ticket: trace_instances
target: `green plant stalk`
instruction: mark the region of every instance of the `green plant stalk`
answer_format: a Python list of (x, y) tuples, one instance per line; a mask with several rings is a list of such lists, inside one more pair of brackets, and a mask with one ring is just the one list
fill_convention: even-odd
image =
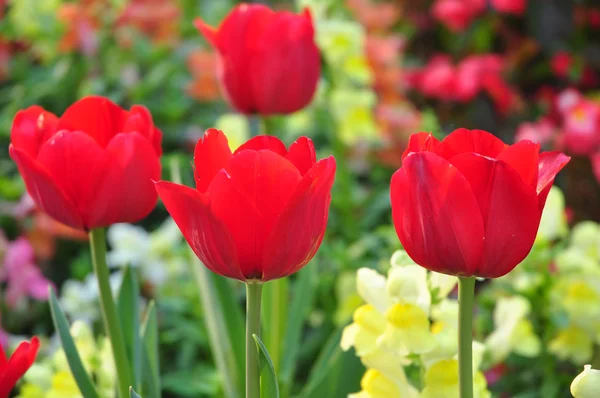
[(248, 281), (246, 284), (247, 297), (246, 298), (246, 386), (246, 398), (260, 398), (260, 372), (258, 351), (256, 345), (253, 335), (260, 336), (260, 319), (261, 305), (262, 283)]
[(459, 382), (460, 398), (473, 398), (473, 371), (472, 348), (472, 324), (474, 300), (474, 295), (475, 277), (459, 277), (459, 322), (458, 351), (459, 373)]
[(116, 309), (111, 290), (109, 279), (109, 272), (106, 261), (106, 248), (105, 231), (101, 228), (90, 230), (89, 234), (91, 253), (94, 270), (97, 278), (99, 290), (102, 315), (104, 327), (111, 343), (120, 394), (121, 398), (129, 397), (129, 389), (132, 384), (132, 379), (131, 370), (127, 356), (125, 342), (119, 322)]

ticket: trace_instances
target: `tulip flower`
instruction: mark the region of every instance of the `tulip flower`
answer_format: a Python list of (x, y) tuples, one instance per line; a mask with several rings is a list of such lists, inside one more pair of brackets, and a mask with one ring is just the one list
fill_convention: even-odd
[(260, 136), (250, 139), (232, 154), (226, 136), (219, 130), (209, 129), (197, 143), (194, 156), (196, 189), (163, 181), (156, 183), (158, 194), (195, 253), (208, 268), (218, 274), (243, 281), (268, 281), (286, 276), (298, 271), (312, 259), (321, 243), (327, 222), (329, 206), (336, 165), (333, 156), (317, 162), (312, 141), (303, 136), (287, 149), (280, 140), (272, 136)]
[(426, 133), (411, 135), (407, 149), (403, 155), (403, 166), (392, 176), (391, 187), (392, 215), (397, 233), (408, 255), (418, 264), (433, 271), (459, 276), (459, 354), (458, 358), (460, 397), (473, 398), (472, 323), (475, 277), (497, 278), (509, 272), (527, 256), (535, 240), (545, 202), (556, 175), (571, 159), (560, 152), (539, 153), (540, 144), (525, 140), (509, 146), (488, 132), (477, 130), (457, 129), (441, 141)]
[(37, 337), (33, 337), (30, 342), (22, 342), (11, 356), (10, 358), (7, 358), (1, 344), (0, 345), (0, 398), (7, 398), (19, 379), (24, 375), (34, 362), (40, 345), (39, 341)]
[(60, 118), (38, 106), (34, 106), (18, 112), (14, 119), (11, 132), (10, 156), (16, 162), (29, 193), (38, 207), (60, 222), (75, 228), (86, 231), (120, 222), (136, 222), (145, 217), (155, 206), (157, 197), (152, 180), (160, 179), (161, 132), (154, 125), (150, 114), (145, 107), (136, 105), (128, 112), (105, 98), (93, 96), (84, 98), (70, 106)]
[(38, 106), (33, 106), (17, 113), (13, 122), (9, 154), (16, 163), (23, 178), (28, 192), (37, 206), (58, 221), (77, 229), (89, 232), (92, 261), (98, 284), (105, 331), (110, 338), (119, 384), (120, 396), (127, 397), (132, 377), (123, 336), (109, 284), (109, 273), (106, 262), (106, 248), (104, 227), (115, 223), (140, 221), (155, 207), (157, 197), (153, 181), (159, 179), (161, 170), (160, 162), (162, 133), (154, 126), (151, 115), (145, 107), (135, 105), (128, 112), (104, 97), (92, 96), (81, 99), (68, 108), (60, 118)]
[(257, 113), (261, 115), (287, 114), (300, 110), (310, 102), (315, 92), (320, 75), (320, 55), (314, 40), (314, 28), (312, 18), (307, 8), (300, 16), (286, 11), (276, 12), (263, 5), (255, 4), (240, 4), (232, 10), (218, 28), (209, 27), (201, 18), (196, 20), (196, 26), (206, 39), (219, 53), (218, 75), (224, 94), (233, 107), (240, 112), (247, 114)]
[(566, 165), (570, 158), (559, 152), (539, 153), (539, 144), (525, 140), (509, 147), (492, 134), (479, 130), (457, 129), (441, 142), (426, 132), (411, 136), (408, 148), (403, 156), (403, 167), (394, 174), (391, 184), (392, 213), (397, 233), (406, 251), (415, 262), (430, 270), (453, 275), (497, 278), (509, 272), (529, 253), (535, 239), (545, 201), (557, 173)]

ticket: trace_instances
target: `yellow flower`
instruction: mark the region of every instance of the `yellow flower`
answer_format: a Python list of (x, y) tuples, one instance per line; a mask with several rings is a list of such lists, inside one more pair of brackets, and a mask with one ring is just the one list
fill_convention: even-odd
[(44, 391), (42, 388), (37, 385), (28, 383), (26, 383), (20, 388), (19, 395), (15, 398), (45, 398)]
[(553, 186), (548, 195), (541, 219), (536, 240), (538, 242), (550, 242), (557, 239), (565, 237), (568, 233), (568, 227), (565, 209), (565, 198), (563, 193), (558, 187)]
[(600, 260), (600, 224), (590, 221), (583, 221), (573, 227), (571, 238), (571, 247), (574, 247), (581, 251), (584, 255), (593, 259)]
[(415, 305), (422, 309), (425, 314), (429, 314), (431, 302), (431, 296), (427, 280), (427, 270), (417, 265), (406, 265), (404, 266), (394, 266), (389, 270), (387, 282), (387, 291), (392, 301), (398, 303)]
[[(459, 398), (458, 360), (452, 359), (438, 361), (427, 370), (425, 377), (425, 387), (421, 394), (420, 398)], [(484, 376), (481, 372), (476, 372), (473, 379), (474, 389), (474, 398), (489, 398), (491, 395), (487, 388), (487, 383)]]
[(577, 376), (573, 381), (570, 388), (571, 393), (574, 398), (596, 398), (600, 397), (600, 370), (592, 369), (591, 365), (584, 365), (584, 371)]
[(384, 333), (380, 339), (382, 346), (393, 350), (400, 355), (425, 353), (432, 350), (435, 346), (435, 341), (430, 330), (430, 323), (427, 314), (418, 306), (411, 304), (406, 304), (396, 303), (388, 310), (385, 315), (389, 323)]
[(78, 398), (82, 397), (80, 392), (74, 379), (69, 371), (60, 371), (53, 376), (51, 390), (47, 393), (46, 398)]
[(402, 398), (400, 391), (397, 385), (378, 371), (373, 369), (368, 369), (361, 379), (361, 387), (362, 389), (359, 393), (351, 394), (347, 398)]
[(377, 341), (380, 335), (384, 333), (387, 323), (385, 318), (371, 305), (366, 305), (359, 307), (354, 314), (354, 322), (343, 330), (340, 346), (345, 352), (354, 346), (357, 356), (363, 356), (372, 353), (378, 349)]
[(583, 364), (590, 360), (593, 353), (593, 342), (590, 336), (582, 329), (574, 325), (570, 325), (568, 328), (561, 330), (557, 336), (549, 342), (549, 350), (562, 360), (570, 360), (576, 364)]
[(386, 289), (386, 279), (384, 276), (373, 270), (368, 268), (360, 268), (357, 272), (356, 286), (359, 295), (369, 304), (373, 306), (381, 313), (385, 313), (392, 303)]
[(361, 141), (371, 140), (377, 137), (377, 127), (373, 115), (373, 109), (377, 101), (376, 95), (370, 89), (336, 89), (331, 93), (330, 102), (331, 111), (338, 124), (339, 129), (337, 133), (342, 141), (349, 145), (355, 144)]
[(538, 355), (541, 347), (539, 339), (535, 334), (531, 323), (526, 318), (530, 311), (530, 305), (529, 301), (521, 296), (499, 297), (494, 313), (494, 321), (496, 328), (487, 338), (485, 344), (493, 364), (502, 362), (512, 351), (520, 355), (530, 357)]

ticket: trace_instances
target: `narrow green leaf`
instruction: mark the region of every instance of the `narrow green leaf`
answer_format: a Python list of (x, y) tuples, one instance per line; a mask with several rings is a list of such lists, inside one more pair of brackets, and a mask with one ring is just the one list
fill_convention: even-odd
[(260, 398), (279, 398), (279, 390), (278, 383), (273, 363), (265, 346), (257, 335), (252, 335), (256, 343), (259, 354), (260, 380)]
[(140, 319), (139, 310), (140, 306), (139, 295), (139, 286), (135, 270), (128, 266), (124, 271), (122, 283), (118, 294), (117, 305), (117, 309), (129, 360), (132, 367), (131, 373), (133, 377), (132, 383), (136, 388), (140, 389), (142, 355), (141, 351), (140, 330), (139, 332)]
[(199, 260), (192, 252), (192, 269), (197, 283), (204, 315), (204, 320), (209, 337), (209, 341), (215, 364), (223, 379), (223, 387), (226, 398), (241, 398), (245, 389), (245, 381), (243, 377), (245, 371), (244, 324), (239, 305), (235, 301), (231, 293), (233, 289), (227, 279), (211, 273)]
[(356, 356), (352, 351), (343, 352), (339, 346), (342, 329), (338, 329), (331, 335), (320, 354), (312, 369), (305, 387), (297, 397), (298, 398), (346, 397), (349, 393), (355, 392), (360, 390), (360, 382), (361, 376), (364, 372), (364, 367)]
[[(299, 272), (293, 286), (293, 294), (289, 312), (292, 316), (287, 316), (287, 323), (284, 340), (284, 348), (279, 375), (279, 379), (283, 391), (288, 391), (292, 384), (301, 343), (302, 329), (305, 321), (311, 311), (314, 295), (314, 289), (316, 280), (314, 271), (306, 267)], [(282, 393), (283, 397), (288, 394)]]
[(286, 322), (288, 318), (289, 284), (289, 278), (282, 278), (265, 283), (263, 288), (262, 311), (262, 324), (264, 332), (262, 334), (265, 344), (268, 348), (273, 362), (274, 368), (277, 373), (280, 369), (280, 363), (283, 350), (284, 336), (286, 332)]
[(72, 337), (70, 333), (68, 321), (59, 304), (53, 289), (50, 287), (50, 305), (52, 317), (55, 328), (58, 333), (69, 367), (78, 387), (84, 398), (100, 398), (94, 386), (90, 377), (86, 371), (78, 352)]
[(142, 350), (142, 388), (141, 390), (146, 398), (161, 398), (159, 351), (158, 328), (156, 308), (154, 301), (151, 301), (147, 308), (145, 317), (141, 331), (141, 339), (143, 343)]
[(141, 398), (141, 396), (136, 393), (133, 388), (134, 387), (130, 387), (129, 392), (129, 397), (132, 398)]

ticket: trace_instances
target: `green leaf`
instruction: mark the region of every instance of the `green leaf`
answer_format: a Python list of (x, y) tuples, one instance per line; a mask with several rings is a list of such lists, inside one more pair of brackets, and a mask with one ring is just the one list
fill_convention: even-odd
[(292, 316), (287, 316), (287, 324), (285, 332), (283, 356), (279, 373), (280, 377), (279, 379), (284, 391), (288, 391), (292, 383), (299, 352), (301, 344), (302, 330), (304, 323), (311, 310), (314, 296), (315, 278), (315, 271), (305, 267), (297, 274), (297, 278), (293, 285), (293, 294), (289, 312)]
[(210, 346), (216, 366), (223, 378), (223, 387), (226, 398), (241, 398), (245, 389), (245, 381), (243, 377), (245, 370), (245, 361), (244, 336), (245, 330), (243, 318), (239, 305), (236, 301), (230, 281), (209, 271), (190, 250), (193, 257), (192, 269), (197, 283), (204, 315), (204, 320), (209, 337)]
[(360, 390), (360, 379), (365, 370), (360, 361), (352, 351), (343, 352), (339, 346), (342, 329), (339, 329), (331, 335), (320, 354), (312, 369), (305, 387), (297, 397), (299, 398), (345, 397), (350, 393)]
[(141, 339), (143, 343), (142, 358), (142, 391), (146, 398), (161, 398), (159, 352), (158, 329), (156, 307), (154, 301), (151, 301), (147, 308), (145, 317), (141, 331)]
[(132, 398), (141, 398), (141, 396), (136, 393), (133, 388), (134, 387), (130, 387), (129, 392), (129, 397)]
[(117, 301), (117, 309), (129, 360), (132, 367), (131, 373), (133, 377), (132, 383), (136, 388), (140, 388), (141, 372), (141, 360), (142, 362), (140, 333), (139, 329), (140, 321), (139, 310), (140, 306), (139, 297), (139, 286), (135, 272), (129, 265), (125, 270)]
[(278, 383), (273, 363), (265, 346), (257, 335), (252, 335), (256, 343), (259, 354), (260, 384), (260, 398), (279, 398), (279, 390)]
[(263, 285), (262, 314), (262, 322), (263, 330), (262, 337), (266, 346), (268, 347), (273, 363), (274, 368), (277, 373), (280, 369), (280, 365), (281, 357), (283, 352), (284, 336), (286, 332), (286, 322), (288, 318), (289, 282), (289, 278), (283, 278), (271, 281)]
[(50, 287), (50, 307), (55, 328), (57, 331), (69, 366), (72, 374), (80, 391), (85, 398), (100, 398), (89, 376), (84, 367), (72, 337), (70, 333), (69, 326), (67, 319), (59, 304), (53, 289)]

